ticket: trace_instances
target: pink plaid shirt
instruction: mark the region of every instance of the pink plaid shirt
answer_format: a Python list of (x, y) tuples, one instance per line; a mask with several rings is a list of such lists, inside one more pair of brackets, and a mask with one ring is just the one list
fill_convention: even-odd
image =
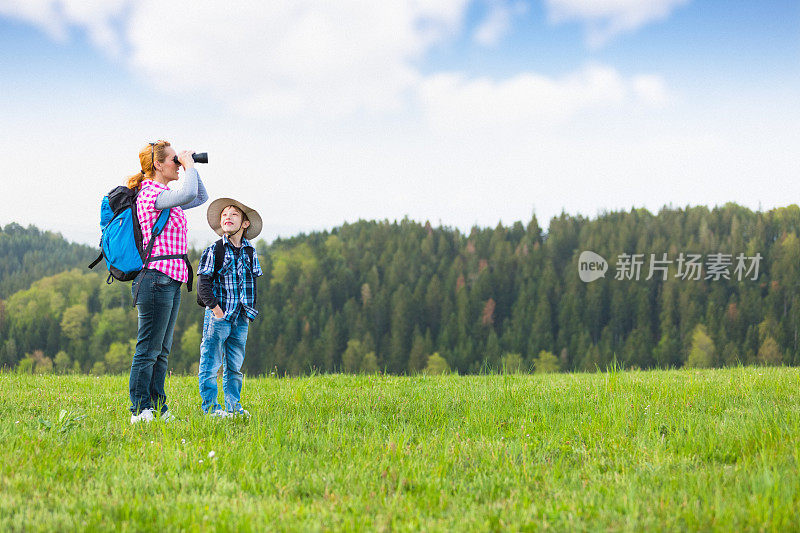
[[(157, 236), (152, 250), (151, 257), (166, 255), (186, 254), (188, 249), (187, 232), (187, 220), (182, 208), (178, 206), (172, 208), (168, 221), (161, 234)], [(170, 189), (166, 186), (156, 181), (148, 180), (142, 183), (142, 189), (136, 197), (136, 205), (143, 238), (143, 247), (145, 251), (151, 237), (153, 225), (161, 211), (155, 210), (155, 202), (160, 193)], [(171, 278), (184, 283), (188, 282), (188, 270), (185, 262), (181, 259), (168, 259), (149, 263), (148, 268), (160, 271)]]

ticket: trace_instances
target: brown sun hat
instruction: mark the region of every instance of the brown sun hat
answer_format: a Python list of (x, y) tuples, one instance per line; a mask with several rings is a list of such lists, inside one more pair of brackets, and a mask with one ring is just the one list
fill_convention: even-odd
[(240, 209), (245, 215), (249, 221), (250, 225), (243, 234), (246, 239), (253, 239), (259, 235), (262, 230), (263, 223), (261, 218), (257, 211), (232, 198), (218, 198), (209, 205), (207, 212), (207, 219), (210, 226), (218, 235), (223, 236), (223, 231), (221, 225), (221, 213), (227, 207), (233, 205)]

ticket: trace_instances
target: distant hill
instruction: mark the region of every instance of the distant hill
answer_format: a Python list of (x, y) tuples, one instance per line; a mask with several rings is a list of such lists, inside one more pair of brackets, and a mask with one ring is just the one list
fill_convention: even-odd
[[(247, 373), (369, 372), (416, 373), (432, 367), (472, 373), (502, 369), (589, 371), (613, 365), (642, 368), (703, 367), (745, 364), (800, 365), (800, 209), (796, 204), (762, 213), (728, 203), (720, 207), (663, 208), (656, 214), (643, 209), (603, 213), (592, 219), (564, 213), (551, 219), (545, 232), (536, 219), (493, 228), (472, 228), (469, 232), (412, 221), (360, 221), (324, 231), (256, 245), (264, 275), (258, 282), (258, 317), (250, 326), (245, 364)], [(103, 282), (104, 273), (92, 274), (85, 268), (96, 252), (90, 247), (66, 243), (60, 236), (12, 225), (0, 233), (0, 295), (21, 288), (0, 302), (0, 365), (49, 368), (48, 357), (57, 368), (121, 372), (131, 364), (122, 357), (135, 335), (136, 315), (130, 301), (130, 284)], [(196, 372), (204, 313), (185, 292), (175, 329), (170, 368), (178, 372)], [(189, 254), (196, 265), (196, 249)]]
[(25, 228), (15, 222), (0, 228), (0, 299), (5, 299), (15, 292), (27, 288), (36, 280), (73, 268), (85, 268), (98, 255), (98, 249), (89, 246), (71, 243), (66, 240), (59, 234), (48, 231), (44, 232), (32, 226)]

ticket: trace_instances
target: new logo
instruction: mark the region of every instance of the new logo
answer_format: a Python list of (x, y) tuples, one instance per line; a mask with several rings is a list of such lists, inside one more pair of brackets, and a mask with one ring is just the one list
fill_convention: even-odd
[(580, 279), (584, 282), (591, 282), (605, 276), (608, 269), (608, 263), (603, 257), (591, 251), (584, 251), (579, 255), (578, 268)]

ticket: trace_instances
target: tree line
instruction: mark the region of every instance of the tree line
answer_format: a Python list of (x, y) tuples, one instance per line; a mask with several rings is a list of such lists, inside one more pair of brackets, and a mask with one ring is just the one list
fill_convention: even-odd
[[(800, 208), (794, 205), (763, 212), (728, 203), (721, 207), (662, 208), (656, 215), (644, 209), (603, 213), (594, 218), (561, 214), (543, 231), (536, 219), (492, 228), (473, 227), (470, 232), (413, 221), (361, 221), (326, 231), (256, 244), (264, 274), (259, 280), (258, 318), (250, 326), (245, 364), (247, 373), (384, 372), (398, 374), (448, 370), (470, 373), (499, 370), (530, 371), (593, 371), (614, 364), (630, 368), (710, 367), (743, 364), (799, 364)], [(105, 276), (85, 269), (85, 248), (61, 241), (56, 247), (63, 271), (43, 277), (0, 301), (0, 366), (33, 371), (128, 372), (136, 333), (136, 311), (131, 307), (130, 284), (105, 284)], [(196, 372), (204, 312), (194, 304), (194, 294), (184, 293), (169, 365), (174, 372)], [(0, 231), (0, 246), (13, 246), (21, 253), (57, 236), (14, 225)], [(25, 260), (0, 255), (0, 287), (5, 287), (6, 273), (18, 283), (35, 274), (22, 272)], [(606, 262), (605, 276), (583, 282), (578, 269), (602, 267), (579, 263), (583, 251), (591, 251)], [(189, 254), (196, 264), (200, 249)]]

